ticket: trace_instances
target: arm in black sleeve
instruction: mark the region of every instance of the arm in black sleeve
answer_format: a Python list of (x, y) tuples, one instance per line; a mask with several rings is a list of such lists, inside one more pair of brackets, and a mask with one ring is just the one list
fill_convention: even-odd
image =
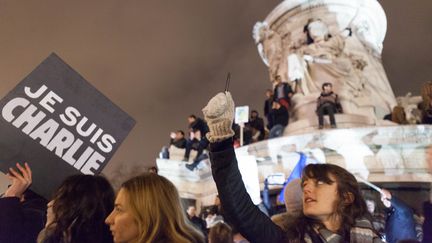
[(24, 207), (17, 197), (6, 197), (4, 198), (0, 198), (0, 242), (16, 243), (27, 242), (35, 242), (38, 234), (44, 226), (45, 222), (44, 218), (45, 214), (40, 210), (29, 208)]
[(285, 113), (282, 107), (283, 107), (282, 105), (281, 108), (277, 109), (272, 109), (271, 111), (274, 116), (283, 116)]
[(18, 229), (21, 229), (24, 219), (21, 206), (18, 197), (7, 197), (3, 198), (0, 198), (0, 242), (18, 242), (21, 240)]
[(272, 222), (270, 218), (260, 211), (253, 203), (245, 188), (237, 163), (236, 157), (231, 138), (220, 142), (211, 144), (210, 149), (210, 157), (213, 177), (216, 183), (220, 199), (225, 212), (233, 222), (232, 223), (239, 229), (240, 233), (244, 236), (251, 242), (263, 243), (270, 242), (272, 243), (283, 242), (285, 235), (281, 228)]
[(316, 109), (315, 111), (317, 114), (318, 110), (322, 104), (321, 103), (321, 94), (317, 99), (316, 104)]

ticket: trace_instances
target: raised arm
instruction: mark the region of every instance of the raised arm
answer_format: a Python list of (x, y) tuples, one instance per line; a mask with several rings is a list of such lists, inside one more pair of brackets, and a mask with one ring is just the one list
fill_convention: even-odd
[(32, 182), (32, 173), (30, 168), (27, 163), (23, 166), (17, 163), (16, 165), (18, 170), (11, 168), (9, 170), (8, 177), (11, 182), (11, 186), (7, 189), (2, 198), (0, 198), (0, 242), (8, 242), (12, 243), (17, 242), (36, 242), (37, 236), (39, 232), (45, 225), (46, 201), (38, 196), (30, 197), (37, 194), (29, 192), (28, 188)]
[(262, 243), (271, 242), (283, 242), (285, 235), (283, 231), (255, 206), (246, 191), (238, 166), (234, 149), (232, 143), (233, 132), (231, 126), (234, 116), (234, 103), (229, 92), (218, 94), (210, 100), (208, 104), (203, 110), (204, 115), (210, 129), (207, 137), (211, 143), (210, 146), (210, 158), (213, 177), (216, 183), (221, 202), (225, 212), (229, 219), (250, 242), (258, 242)]

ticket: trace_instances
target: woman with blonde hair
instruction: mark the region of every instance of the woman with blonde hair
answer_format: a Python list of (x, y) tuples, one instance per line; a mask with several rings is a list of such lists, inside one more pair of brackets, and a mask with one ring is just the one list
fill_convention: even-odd
[(134, 243), (155, 243), (159, 242), (186, 243), (200, 243), (205, 242), (203, 235), (189, 224), (181, 204), (178, 192), (174, 185), (168, 179), (153, 173), (147, 173), (142, 175), (132, 178), (123, 183), (117, 195), (114, 209), (105, 221), (110, 227), (115, 242)]

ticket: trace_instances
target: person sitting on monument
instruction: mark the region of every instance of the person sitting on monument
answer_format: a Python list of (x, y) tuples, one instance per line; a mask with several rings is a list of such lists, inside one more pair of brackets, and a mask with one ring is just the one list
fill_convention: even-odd
[(290, 100), (293, 94), (293, 91), (291, 87), (288, 83), (284, 82), (282, 82), (282, 77), (278, 74), (275, 78), (275, 85), (273, 95), (273, 99), (278, 102), (288, 110), (290, 106)]
[(331, 164), (310, 164), (305, 167), (302, 174), (303, 202), (303, 210), (295, 222), (284, 230), (273, 222), (254, 205), (244, 185), (238, 166), (235, 152), (232, 143), (232, 137), (234, 133), (231, 129), (231, 124), (234, 118), (234, 103), (229, 92), (219, 93), (211, 99), (203, 110), (205, 118), (209, 125), (210, 130), (207, 136), (210, 142), (210, 156), (213, 178), (216, 184), (223, 208), (230, 220), (249, 241), (263, 243), (298, 242), (381, 242), (368, 219), (369, 214), (362, 196), (358, 182), (353, 175), (341, 167)]
[(276, 99), (273, 103), (273, 106), (271, 112), (272, 117), (274, 125), (273, 126), (269, 133), (269, 138), (274, 138), (278, 137), (282, 135), (285, 128), (288, 124), (289, 119), (289, 115), (288, 111), (285, 106), (281, 105)]
[(184, 132), (181, 130), (177, 130), (176, 132), (172, 132), (170, 135), (171, 139), (170, 141), (170, 145), (172, 145), (176, 147), (177, 148), (181, 149), (185, 149), (186, 147), (186, 141)]
[(421, 89), (422, 102), (418, 104), (418, 108), (421, 110), (422, 114), (421, 124), (432, 124), (432, 81), (427, 81), (429, 82), (424, 83)]
[(264, 139), (265, 135), (264, 120), (261, 118), (256, 110), (252, 110), (251, 113), (249, 121), (246, 125), (249, 125), (252, 131), (252, 138), (253, 142), (261, 141)]
[[(202, 158), (203, 151), (207, 148), (209, 143), (205, 135), (209, 130), (209, 129), (205, 121), (200, 118), (198, 118), (194, 115), (190, 115), (188, 118), (189, 127), (191, 131), (195, 132), (199, 131), (200, 133), (201, 138), (199, 141), (199, 145), (197, 149), (197, 154), (195, 158), (194, 159), (193, 164), (189, 164), (185, 166), (190, 170), (194, 170), (199, 163)], [(189, 159), (190, 152), (192, 148), (192, 147), (187, 145), (186, 148), (184, 159), (184, 161), (188, 161)]]
[(171, 132), (170, 135), (170, 141), (169, 146), (163, 146), (161, 151), (159, 157), (163, 159), (177, 159), (178, 156), (182, 156), (180, 159), (184, 158), (184, 153), (186, 153), (182, 150), (185, 150), (188, 144), (188, 142), (185, 138), (185, 134), (182, 130), (178, 130), (175, 132)]
[(264, 103), (264, 116), (266, 117), (267, 121), (267, 128), (270, 129), (272, 128), (273, 124), (272, 120), (272, 116), (270, 115), (270, 111), (271, 111), (274, 98), (273, 97), (273, 92), (271, 89), (267, 89), (265, 93), (266, 97), (266, 99)]
[(317, 101), (317, 105), (316, 112), (318, 116), (319, 129), (323, 129), (324, 120), (323, 116), (327, 114), (329, 115), (330, 123), (332, 128), (336, 128), (336, 123), (334, 114), (337, 113), (342, 113), (342, 107), (340, 103), (339, 102), (338, 95), (334, 93), (332, 89), (333, 87), (331, 83), (324, 83), (322, 86), (322, 92), (318, 98)]
[[(417, 107), (421, 112), (421, 124), (432, 124), (432, 100), (429, 96), (427, 99), (427, 101), (423, 101), (419, 103)], [(425, 99), (424, 97), (423, 99)]]
[(391, 121), (401, 125), (405, 125), (409, 123), (408, 122), (406, 118), (406, 114), (403, 106), (398, 105), (394, 107), (391, 114)]

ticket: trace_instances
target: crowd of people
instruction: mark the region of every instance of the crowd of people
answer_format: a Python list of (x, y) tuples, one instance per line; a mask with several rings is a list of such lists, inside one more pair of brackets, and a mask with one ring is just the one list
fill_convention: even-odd
[[(36, 242), (40, 243), (61, 242), (72, 243), (125, 242), (129, 243), (156, 242), (178, 243), (185, 242), (208, 242), (212, 243), (231, 242), (376, 242), (432, 242), (432, 199), (424, 203), (424, 223), (417, 222), (411, 209), (400, 199), (383, 189), (381, 193), (383, 203), (388, 209), (383, 221), (375, 220), (374, 209), (369, 209), (355, 177), (349, 172), (341, 167), (331, 164), (309, 164), (303, 170), (301, 179), (297, 181), (297, 190), (287, 190), (287, 198), (295, 199), (301, 203), (290, 204), (291, 200), (286, 200), (287, 213), (271, 218), (254, 205), (245, 188), (237, 163), (234, 147), (235, 132), (232, 125), (234, 117), (234, 102), (229, 92), (216, 94), (203, 110), (205, 121), (194, 116), (190, 116), (190, 126), (194, 131), (202, 133), (202, 138), (197, 145), (197, 150), (209, 146), (209, 155), (212, 167), (212, 173), (219, 195), (216, 207), (205, 211), (204, 218), (197, 217), (195, 206), (184, 208), (175, 185), (155, 170), (130, 178), (124, 182), (116, 194), (107, 179), (102, 176), (74, 175), (66, 178), (51, 198), (46, 199), (29, 190), (32, 183), (32, 170), (28, 164), (16, 164), (16, 168), (11, 168), (8, 174), (11, 184), (0, 199), (0, 242)], [(172, 143), (187, 147), (188, 141), (184, 141), (184, 133), (179, 131), (172, 135)], [(428, 163), (432, 171), (432, 147), (427, 154)], [(281, 106), (287, 105), (280, 101)]]
[(44, 243), (79, 243), (134, 242), (138, 243), (149, 242), (173, 242), (195, 243), (206, 242), (203, 234), (190, 224), (182, 207), (178, 192), (174, 184), (167, 179), (154, 173), (146, 173), (129, 179), (122, 184), (116, 196), (112, 187), (107, 179), (101, 176), (81, 175), (74, 175), (67, 178), (60, 186), (49, 201), (29, 190), (32, 180), (32, 172), (30, 166), (17, 164), (17, 170), (11, 168), (8, 176), (12, 183), (0, 199), (0, 242), (11, 243), (29, 243), (33, 242)]
[[(264, 118), (260, 116), (258, 111), (254, 109), (251, 110), (248, 123), (242, 124), (243, 128), (242, 130), (239, 124), (232, 123), (234, 147), (241, 146), (240, 137), (240, 132), (243, 131), (243, 136), (242, 145), (247, 145), (252, 143), (282, 136), (289, 123), (292, 110), (292, 103), (291, 98), (298, 91), (293, 89), (289, 83), (282, 80), (281, 76), (277, 75), (274, 79), (273, 84), (273, 89), (267, 89), (265, 92), (265, 99), (263, 109)], [(185, 166), (192, 171), (196, 168), (200, 161), (208, 158), (208, 150), (209, 142), (204, 134), (208, 133), (209, 128), (205, 120), (192, 114), (187, 118), (188, 122), (188, 137), (182, 129), (171, 133), (169, 146), (163, 148), (160, 157), (161, 158), (169, 159), (171, 154), (181, 150), (183, 161), (189, 162), (191, 151), (195, 154), (191, 162)], [(432, 124), (432, 82), (426, 82), (421, 90), (422, 101), (417, 104), (417, 108), (410, 113), (415, 113), (409, 122), (404, 108), (401, 103), (392, 108), (392, 112), (382, 118), (397, 124)], [(330, 128), (336, 128), (337, 124), (335, 114), (343, 113), (343, 108), (340, 102), (339, 97), (333, 90), (333, 84), (327, 82), (322, 84), (322, 93), (317, 97), (315, 112), (317, 116), (318, 124), (317, 129), (324, 129), (324, 116), (329, 115)]]
[[(421, 101), (417, 103), (407, 105), (416, 105), (411, 109), (406, 110), (401, 101), (395, 106), (394, 106), (390, 113), (384, 116), (383, 119), (391, 121), (395, 123), (403, 125), (410, 124), (432, 124), (432, 80), (423, 84), (421, 88)], [(407, 114), (408, 111), (411, 114)]]

